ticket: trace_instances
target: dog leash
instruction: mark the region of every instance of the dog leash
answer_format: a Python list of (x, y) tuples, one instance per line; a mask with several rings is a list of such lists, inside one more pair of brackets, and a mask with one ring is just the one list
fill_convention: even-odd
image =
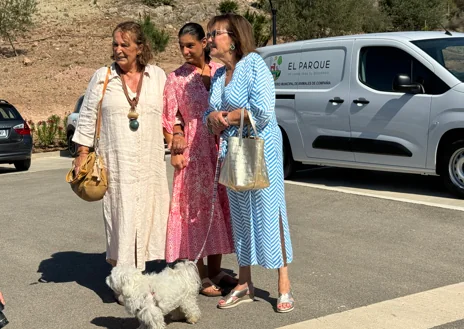
[(222, 136), (219, 140), (218, 156), (217, 157), (215, 174), (213, 188), (212, 206), (211, 209), (209, 225), (205, 240), (201, 249), (199, 253), (195, 259), (194, 262), (196, 265), (200, 258), (205, 248), (207, 241), (211, 228), (213, 220), (214, 214), (215, 205), (217, 197), (218, 182), (219, 178), (220, 168), (220, 159), (222, 140)]

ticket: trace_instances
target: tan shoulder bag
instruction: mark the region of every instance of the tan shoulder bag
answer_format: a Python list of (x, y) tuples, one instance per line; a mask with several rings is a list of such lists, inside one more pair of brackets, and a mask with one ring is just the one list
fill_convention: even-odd
[(96, 130), (94, 138), (94, 151), (88, 153), (86, 160), (81, 163), (79, 172), (75, 176), (74, 171), (74, 159), (73, 166), (66, 176), (66, 180), (70, 185), (73, 191), (82, 199), (89, 202), (101, 200), (105, 194), (108, 186), (106, 170), (102, 158), (98, 153), (98, 148), (100, 136), (101, 124), (101, 111), (102, 103), (108, 82), (111, 69), (109, 66), (103, 88), (102, 97), (97, 107), (97, 111)]

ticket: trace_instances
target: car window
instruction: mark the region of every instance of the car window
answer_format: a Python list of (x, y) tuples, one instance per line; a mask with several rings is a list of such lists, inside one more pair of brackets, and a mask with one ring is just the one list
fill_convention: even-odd
[(83, 102), (84, 96), (83, 96), (79, 97), (79, 98), (76, 104), (74, 111), (74, 113), (79, 113)]
[(16, 120), (20, 118), (19, 114), (16, 110), (16, 109), (11, 106), (7, 105), (0, 105), (0, 121), (15, 120)]
[(395, 92), (393, 89), (393, 80), (399, 74), (405, 74), (409, 75), (414, 83), (419, 83), (423, 85), (426, 94), (442, 94), (451, 88), (446, 84), (431, 71), (416, 59), (404, 51), (400, 49), (392, 47), (363, 47), (360, 54), (359, 80), (366, 85), (377, 90), (387, 92)]

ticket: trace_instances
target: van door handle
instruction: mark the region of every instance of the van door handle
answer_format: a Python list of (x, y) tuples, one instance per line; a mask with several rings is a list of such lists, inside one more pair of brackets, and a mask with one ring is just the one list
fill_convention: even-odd
[(353, 100), (353, 103), (357, 104), (361, 104), (366, 105), (364, 104), (369, 104), (370, 102), (364, 98), (361, 98)]
[(340, 104), (344, 103), (344, 100), (338, 97), (334, 97), (334, 98), (329, 100), (330, 103), (335, 103)]

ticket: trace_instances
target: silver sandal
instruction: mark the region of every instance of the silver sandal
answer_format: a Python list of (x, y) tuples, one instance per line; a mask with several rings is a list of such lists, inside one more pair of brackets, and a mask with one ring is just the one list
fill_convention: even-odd
[[(284, 294), (280, 294), (279, 292), (279, 296), (277, 300), (276, 309), (278, 313), (286, 313), (290, 312), (294, 310), (294, 303), (295, 303), (293, 295), (291, 291), (289, 292)], [(287, 303), (291, 305), (289, 308), (287, 308), (283, 309), (278, 307), (280, 304), (284, 304), (282, 303)]]
[(220, 309), (226, 309), (233, 308), (243, 303), (247, 303), (255, 301), (254, 300), (254, 289), (252, 285), (249, 285), (248, 287), (241, 290), (233, 290), (226, 296), (221, 299), (222, 301), (226, 301), (222, 304), (217, 303), (219, 304), (216, 306)]

